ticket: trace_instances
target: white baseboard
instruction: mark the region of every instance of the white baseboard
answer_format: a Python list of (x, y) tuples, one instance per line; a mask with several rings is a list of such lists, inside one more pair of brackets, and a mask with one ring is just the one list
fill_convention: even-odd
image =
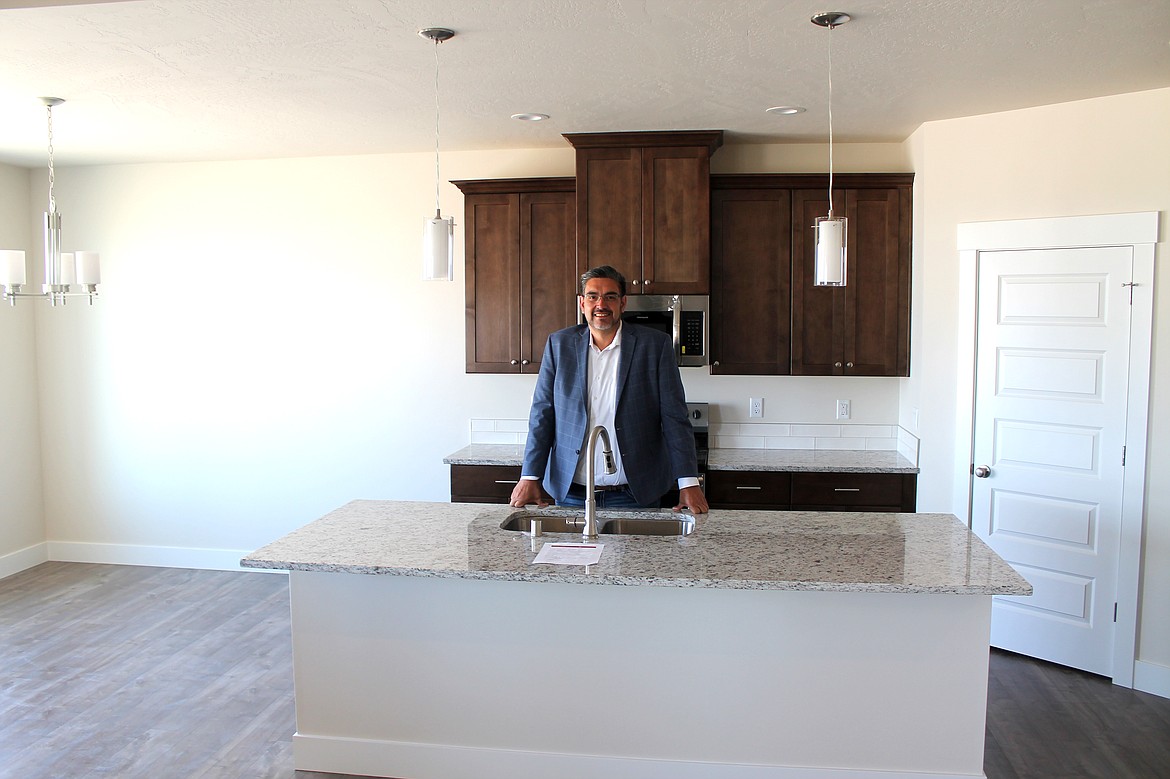
[(1134, 669), (1134, 689), (1170, 699), (1170, 667), (1144, 661), (1136, 661)]
[(389, 777), (409, 776), (418, 779), (512, 779), (523, 776), (556, 777), (560, 779), (762, 779), (985, 779), (986, 774), (945, 774), (897, 771), (722, 763), (540, 752), (304, 735), (297, 733), (294, 737), (294, 757), (296, 770)]
[[(238, 564), (241, 559), (253, 550), (214, 549), (75, 542), (48, 541), (47, 545), (47, 559), (52, 561), (94, 563), (236, 571), (256, 571), (261, 569), (243, 568)], [(284, 571), (271, 571), (277, 573), (288, 573)]]
[(40, 543), (0, 556), (0, 579), (26, 570), (49, 560), (48, 552), (46, 543)]

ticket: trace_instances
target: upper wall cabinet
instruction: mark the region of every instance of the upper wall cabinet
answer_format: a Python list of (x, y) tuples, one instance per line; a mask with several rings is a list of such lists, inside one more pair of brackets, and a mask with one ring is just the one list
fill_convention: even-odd
[(814, 219), (828, 212), (827, 175), (749, 174), (712, 177), (712, 232), (713, 236), (711, 354), (711, 373), (733, 374), (909, 376), (910, 269), (911, 215), (913, 174), (836, 174), (834, 207), (849, 219), (847, 286), (840, 288), (813, 286), (815, 250)]
[(844, 214), (848, 219), (847, 285), (843, 287), (817, 287), (813, 285), (815, 257), (814, 219), (828, 212), (827, 189), (793, 191), (792, 302), (792, 375), (909, 376), (911, 185), (874, 188), (855, 187), (845, 184), (834, 193), (834, 207), (844, 204)]
[(576, 252), (579, 272), (604, 263), (615, 267), (627, 277), (629, 294), (708, 294), (710, 271), (710, 156), (722, 143), (722, 131), (666, 131), (662, 132), (576, 133), (563, 135), (576, 148)]
[(537, 373), (549, 333), (576, 323), (576, 284), (574, 236), (575, 196), (572, 178), (453, 181), (465, 195), (465, 251), (466, 371), (470, 373)]

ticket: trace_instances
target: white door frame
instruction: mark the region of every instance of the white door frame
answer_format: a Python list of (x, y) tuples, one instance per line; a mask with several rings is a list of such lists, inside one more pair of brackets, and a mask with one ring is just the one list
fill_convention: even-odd
[(960, 283), (957, 356), (956, 445), (954, 468), (954, 513), (971, 525), (972, 465), (975, 425), (975, 381), (979, 252), (996, 250), (1133, 246), (1134, 270), (1133, 306), (1131, 322), (1128, 411), (1126, 419), (1126, 462), (1123, 479), (1121, 530), (1116, 600), (1118, 604), (1114, 632), (1113, 683), (1133, 688), (1138, 618), (1138, 601), (1144, 517), (1153, 302), (1154, 255), (1158, 234), (1159, 211), (1137, 213), (965, 223), (958, 224), (959, 276)]

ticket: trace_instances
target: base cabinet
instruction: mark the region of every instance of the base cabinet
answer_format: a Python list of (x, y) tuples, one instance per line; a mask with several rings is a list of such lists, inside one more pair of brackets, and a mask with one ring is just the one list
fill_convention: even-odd
[(768, 509), (773, 510), (879, 512), (914, 512), (916, 508), (916, 474), (888, 473), (842, 473), (751, 471), (708, 471), (706, 478), (706, 496), (712, 509)]
[[(479, 503), (504, 504), (509, 503), (512, 491), (521, 474), (521, 466), (487, 465), (465, 465), (453, 464), (451, 468), (451, 503)], [(545, 498), (551, 502), (551, 498), (545, 492)]]

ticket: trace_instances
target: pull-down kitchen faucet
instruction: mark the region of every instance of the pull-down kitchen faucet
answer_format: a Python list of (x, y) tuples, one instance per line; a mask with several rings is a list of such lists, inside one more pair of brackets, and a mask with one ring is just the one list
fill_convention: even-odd
[(590, 433), (586, 453), (586, 478), (585, 515), (583, 533), (583, 538), (591, 540), (598, 538), (596, 512), (595, 477), (595, 454), (597, 438), (601, 437), (603, 444), (603, 454), (605, 458), (605, 473), (614, 474), (617, 470), (612, 451), (609, 435), (604, 426), (599, 425), (594, 427)]

